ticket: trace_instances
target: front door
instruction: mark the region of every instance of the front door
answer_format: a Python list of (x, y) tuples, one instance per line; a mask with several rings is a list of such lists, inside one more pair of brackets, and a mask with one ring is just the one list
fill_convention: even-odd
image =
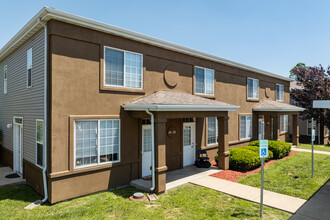
[(188, 166), (194, 164), (195, 160), (196, 153), (195, 146), (195, 123), (184, 123), (183, 126), (183, 166)]
[(264, 138), (264, 132), (265, 128), (264, 123), (264, 118), (263, 116), (259, 116), (258, 123), (258, 138), (259, 140), (263, 140)]
[(180, 120), (181, 119), (168, 119), (166, 125), (166, 137), (165, 141), (166, 145), (166, 165), (168, 169), (167, 171), (177, 170), (178, 169), (182, 168), (182, 138), (181, 129), (182, 131), (182, 124)]
[(13, 154), (14, 159), (13, 164), (13, 170), (19, 174), (22, 174), (23, 172), (23, 142), (23, 119), (21, 118), (14, 118), (14, 122), (13, 131), (14, 135), (13, 136)]
[(151, 174), (152, 159), (151, 161), (152, 154), (152, 140), (151, 129), (151, 125), (143, 125), (142, 128), (142, 177), (150, 176)]

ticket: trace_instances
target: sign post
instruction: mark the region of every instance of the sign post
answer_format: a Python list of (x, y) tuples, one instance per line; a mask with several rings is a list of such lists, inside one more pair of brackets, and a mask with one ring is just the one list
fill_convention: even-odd
[(314, 167), (314, 144), (313, 144), (315, 140), (315, 133), (314, 124), (314, 120), (312, 117), (311, 121), (312, 133), (312, 138), (311, 143), (312, 141), (311, 145), (312, 143), (312, 177), (313, 179)]
[(260, 140), (259, 143), (259, 156), (261, 159), (261, 186), (260, 203), (260, 217), (262, 217), (263, 211), (263, 191), (264, 173), (264, 158), (267, 158), (268, 156), (268, 140)]

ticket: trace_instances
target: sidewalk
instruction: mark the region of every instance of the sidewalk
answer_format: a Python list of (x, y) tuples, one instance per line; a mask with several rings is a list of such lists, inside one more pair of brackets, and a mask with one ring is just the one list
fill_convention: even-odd
[[(300, 149), (296, 147), (292, 147), (292, 150), (302, 152), (307, 152), (311, 153), (313, 151), (306, 149)], [(314, 153), (328, 155), (330, 155), (330, 152), (322, 151), (314, 150)]]
[[(213, 177), (207, 176), (191, 181), (192, 184), (198, 185), (212, 189), (240, 198), (253, 202), (260, 203), (260, 189), (258, 188), (245, 185)], [(291, 213), (295, 213), (306, 201), (306, 200), (294, 197), (272, 192), (264, 189), (264, 196), (263, 200), (264, 205)]]

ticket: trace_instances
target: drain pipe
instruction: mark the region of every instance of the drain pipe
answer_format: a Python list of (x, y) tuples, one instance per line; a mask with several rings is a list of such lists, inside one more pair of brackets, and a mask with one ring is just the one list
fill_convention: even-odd
[(151, 117), (151, 131), (152, 135), (151, 133), (152, 139), (152, 185), (150, 189), (150, 191), (153, 191), (155, 188), (155, 143), (154, 126), (154, 114), (149, 111), (149, 109), (146, 109), (146, 113), (148, 113)]
[(47, 177), (46, 175), (47, 167), (47, 26), (39, 17), (38, 22), (43, 25), (44, 29), (44, 131), (43, 144), (44, 142), (43, 157), (44, 161), (43, 162), (43, 176), (44, 194), (44, 198), (42, 201), (42, 203), (46, 202), (48, 199)]

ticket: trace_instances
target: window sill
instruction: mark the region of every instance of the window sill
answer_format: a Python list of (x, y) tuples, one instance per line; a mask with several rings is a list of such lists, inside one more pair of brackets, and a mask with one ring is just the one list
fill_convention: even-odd
[(215, 95), (214, 94), (212, 95), (202, 94), (198, 93), (194, 93), (194, 95), (199, 96), (204, 98), (215, 99)]
[(252, 102), (258, 102), (261, 100), (258, 98), (254, 99), (256, 98), (247, 98), (247, 101)]
[(252, 141), (252, 138), (245, 138), (247, 139), (242, 139), (235, 141), (233, 141), (229, 142), (229, 145), (234, 145), (242, 143), (244, 143)]
[(127, 88), (123, 87), (117, 87), (105, 86), (101, 86), (101, 91), (106, 92), (110, 92), (127, 93), (132, 93), (141, 94), (145, 94), (145, 91), (142, 89)]

